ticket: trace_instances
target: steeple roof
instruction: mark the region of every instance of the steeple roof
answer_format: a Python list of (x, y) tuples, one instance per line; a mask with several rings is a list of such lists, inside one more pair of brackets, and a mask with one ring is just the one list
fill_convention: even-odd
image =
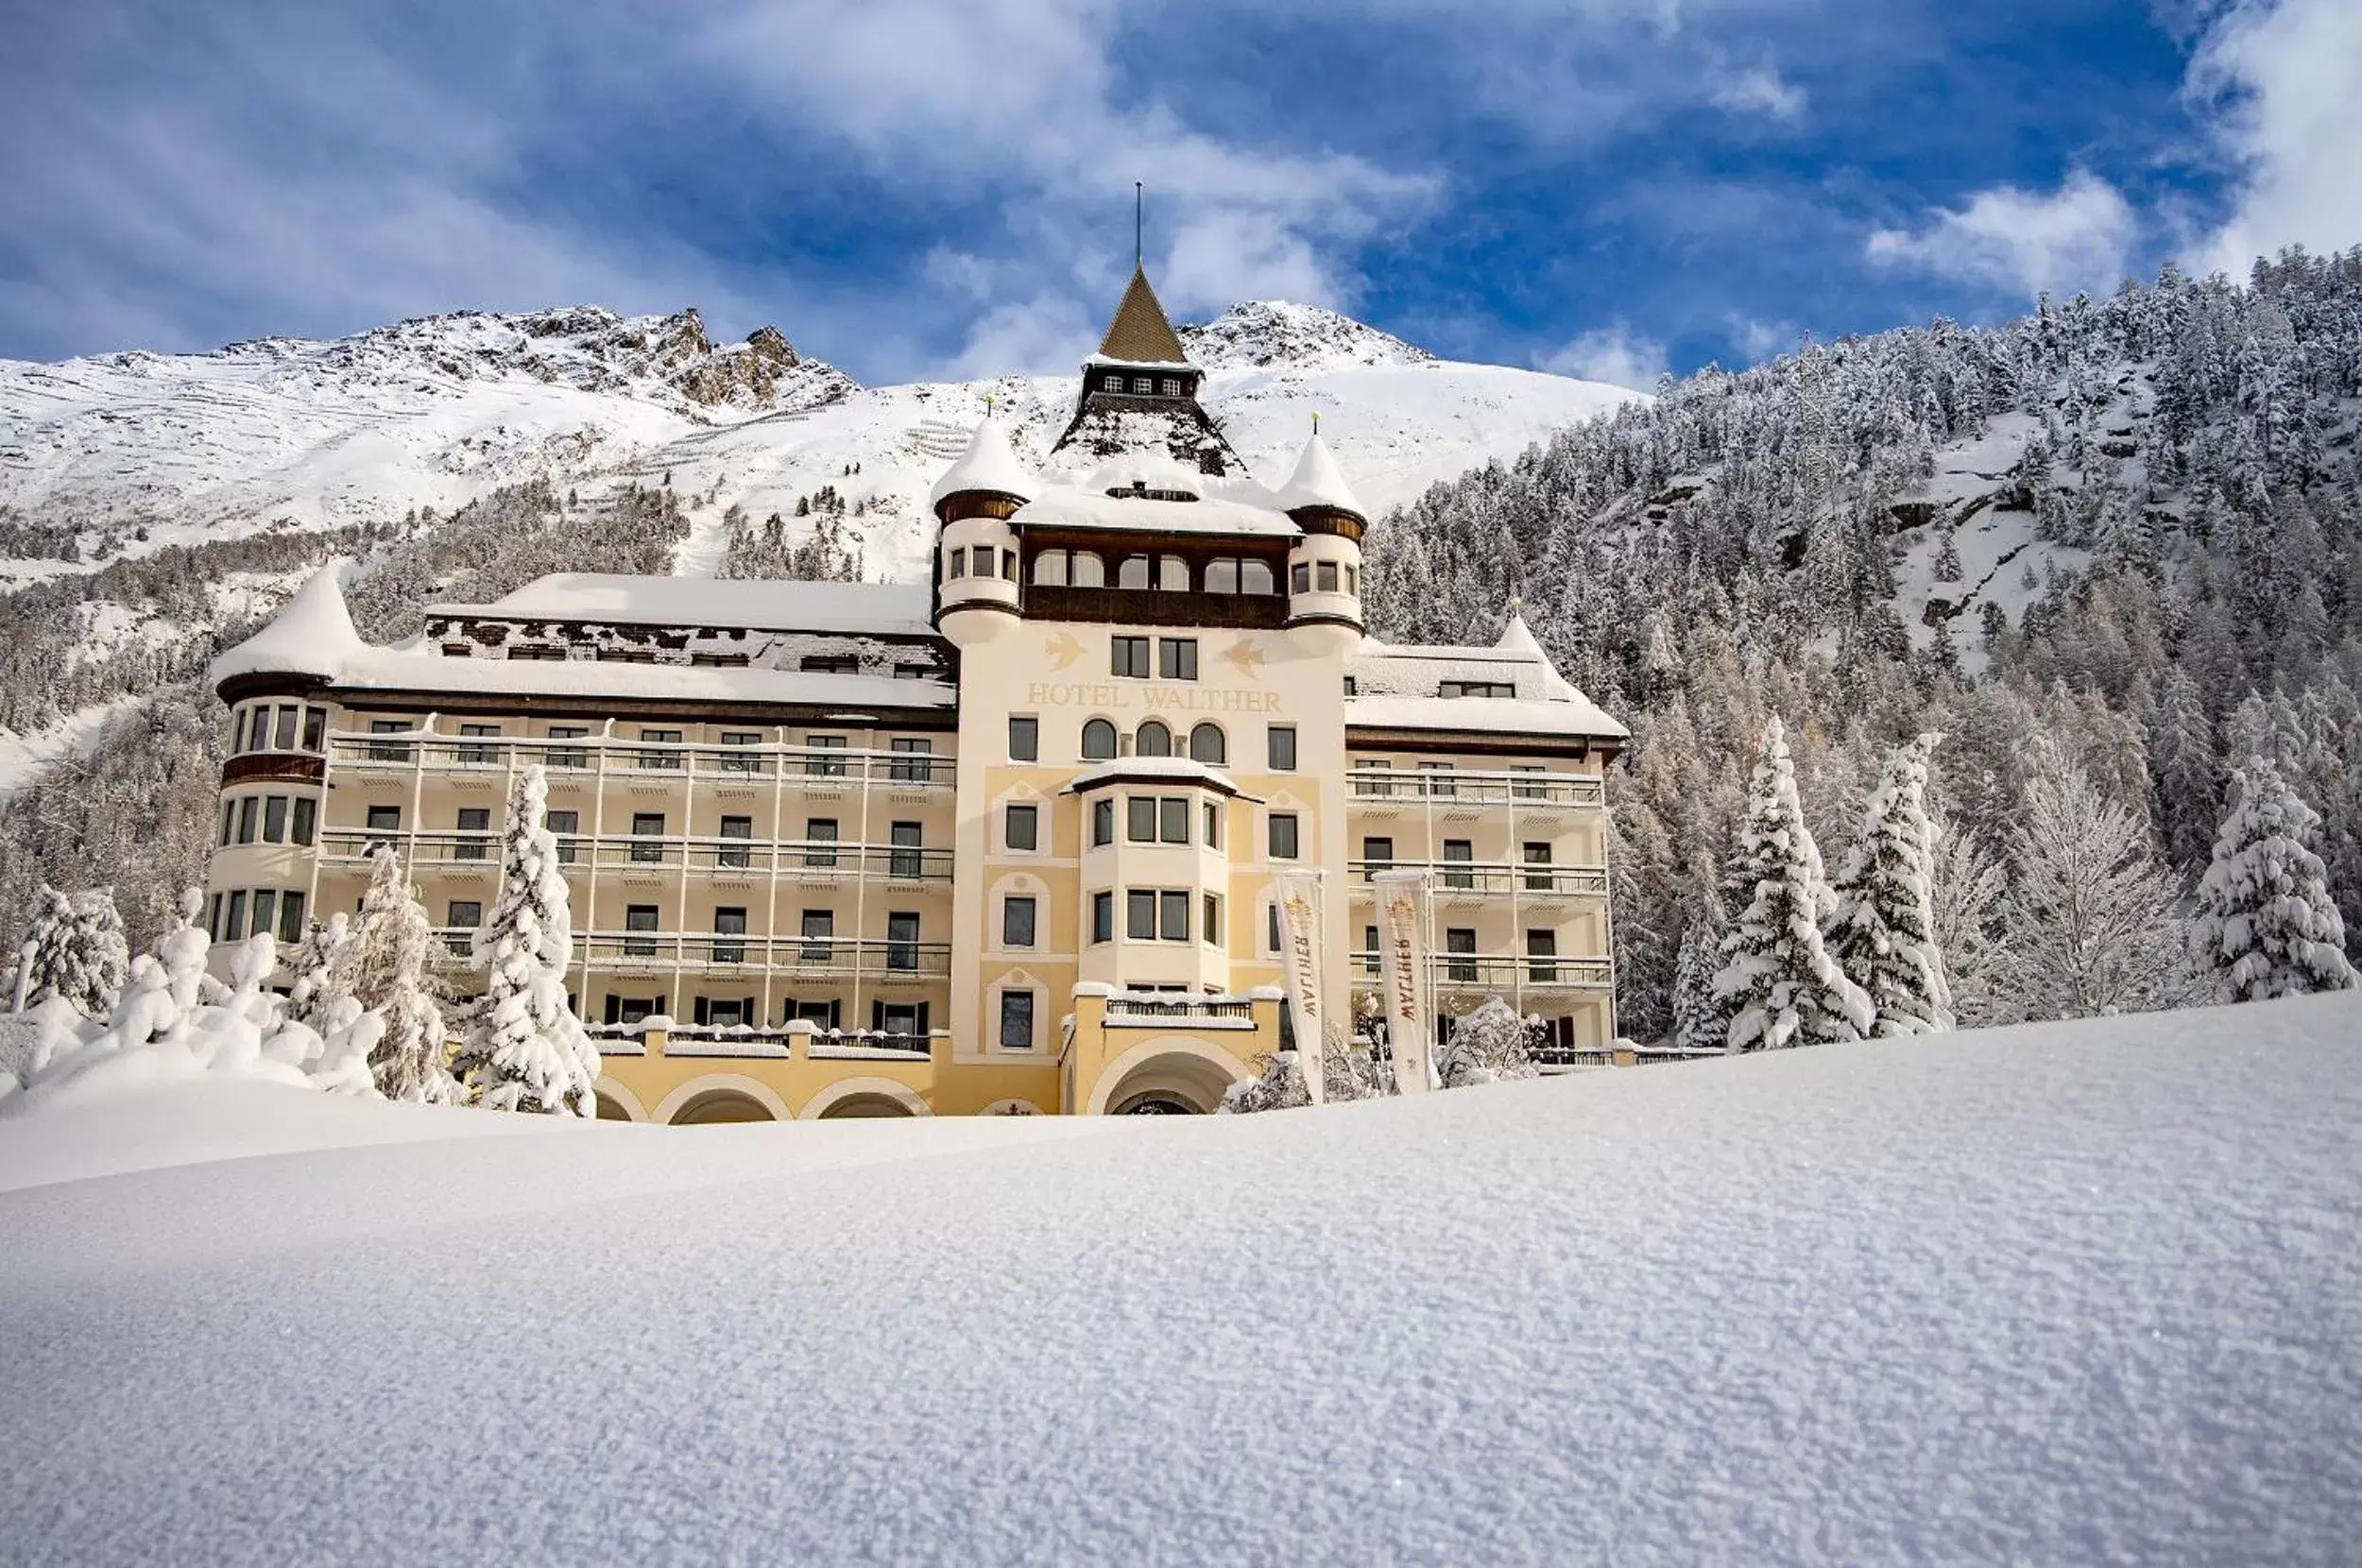
[(965, 452), (936, 482), (930, 492), (930, 506), (936, 506), (952, 494), (973, 491), (999, 493), (1025, 502), (1036, 493), (1036, 480), (1025, 470), (1015, 455), (1005, 431), (998, 419), (988, 415), (977, 427)]
[(210, 677), (216, 683), (240, 675), (257, 673), (298, 674), (334, 680), (349, 656), (368, 650), (351, 620), (340, 588), (339, 572), (350, 562), (339, 556), (325, 563), (304, 584), (274, 620), (249, 639), (219, 656), (211, 665)]
[(1291, 475), (1276, 493), (1276, 503), (1281, 509), (1292, 511), (1306, 507), (1323, 507), (1345, 512), (1366, 520), (1366, 516), (1344, 480), (1324, 440), (1316, 431), (1309, 438)]
[(1132, 364), (1173, 365), (1187, 363), (1185, 351), (1142, 269), (1138, 264), (1098, 351), (1098, 359)]

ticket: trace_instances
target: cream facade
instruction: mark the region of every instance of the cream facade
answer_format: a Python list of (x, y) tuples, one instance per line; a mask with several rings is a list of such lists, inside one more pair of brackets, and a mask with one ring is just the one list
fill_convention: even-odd
[(541, 765), (573, 904), (575, 1007), (602, 1040), (602, 1114), (664, 1122), (856, 1115), (1205, 1111), (1283, 1043), (1272, 874), (1317, 868), (1324, 890), (1324, 1014), (1344, 1019), (1378, 984), (1371, 873), (1424, 870), (1432, 895), (1431, 980), (1446, 1019), (1496, 995), (1546, 1021), (1554, 1055), (1604, 1057), (1613, 1040), (1602, 775), (1625, 732), (1563, 680), (1517, 619), (1495, 646), (1395, 648), (1365, 637), (1359, 607), (1364, 516), (1318, 436), (1276, 488), (1250, 476), (1194, 401), (1198, 375), (1137, 275), (1059, 443), (1030, 469), (989, 418), (933, 493), (939, 532), (932, 583), (903, 587), (554, 576), (488, 605), (435, 605), (421, 647), (373, 648), (356, 637), (330, 571), (214, 673), (233, 717), (208, 913), (222, 945), (356, 910), (377, 845), (401, 852), (449, 946), (449, 979), (465, 988), (467, 936), (498, 892), (501, 814), (514, 770)]

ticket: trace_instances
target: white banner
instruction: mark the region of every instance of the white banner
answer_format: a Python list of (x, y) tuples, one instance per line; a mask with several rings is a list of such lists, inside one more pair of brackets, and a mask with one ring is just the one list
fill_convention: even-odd
[(1430, 983), (1427, 933), (1429, 897), (1426, 872), (1390, 871), (1373, 876), (1378, 909), (1384, 1009), (1390, 1048), (1398, 1093), (1424, 1093), (1431, 1087), (1430, 1062), (1434, 1025), (1429, 998)]
[(1292, 871), (1275, 873), (1273, 881), (1278, 917), (1284, 990), (1298, 1060), (1312, 1105), (1325, 1103), (1325, 1052), (1321, 954), (1323, 939), (1322, 887), (1316, 872)]

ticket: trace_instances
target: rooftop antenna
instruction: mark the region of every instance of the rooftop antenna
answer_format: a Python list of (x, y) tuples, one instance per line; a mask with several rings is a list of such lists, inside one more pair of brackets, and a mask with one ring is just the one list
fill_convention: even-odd
[(1136, 270), (1141, 270), (1144, 255), (1144, 197), (1142, 181), (1136, 180)]

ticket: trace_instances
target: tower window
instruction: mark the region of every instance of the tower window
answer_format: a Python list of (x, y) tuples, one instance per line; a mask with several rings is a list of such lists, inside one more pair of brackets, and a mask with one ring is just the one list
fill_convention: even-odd
[[(967, 552), (965, 547), (957, 547), (950, 551), (948, 577), (952, 580), (964, 578), (967, 572)], [(989, 553), (985, 560), (989, 564)]]
[(1133, 391), (1137, 394), (1147, 394), (1153, 391), (1153, 379), (1148, 377), (1135, 377), (1132, 383)]
[(1124, 379), (1121, 375), (1110, 373), (1104, 376), (1103, 383), (1104, 390), (1111, 392), (1121, 392), (1123, 387)]
[(1178, 377), (1167, 377), (1162, 380), (1161, 388), (1163, 395), (1173, 398), (1182, 394), (1182, 383)]
[(1316, 564), (1316, 580), (1318, 590), (1324, 592), (1335, 592), (1340, 588), (1338, 563), (1331, 561), (1323, 561)]

